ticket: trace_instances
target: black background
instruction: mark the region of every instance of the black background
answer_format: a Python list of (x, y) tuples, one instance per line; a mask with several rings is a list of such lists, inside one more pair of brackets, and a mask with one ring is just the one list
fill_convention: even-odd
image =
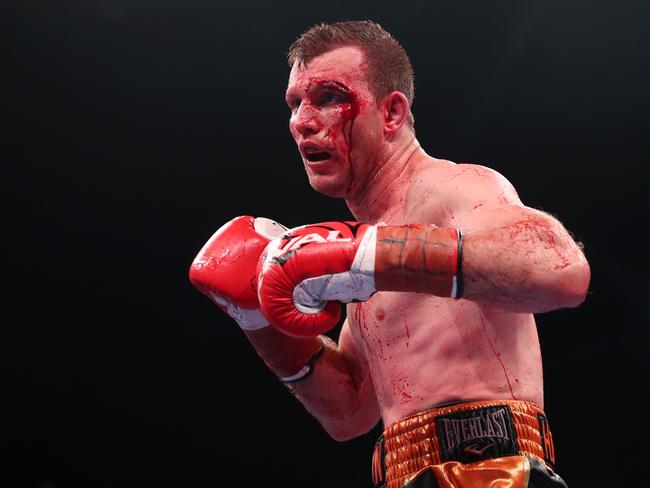
[(2, 4), (6, 91), (3, 165), (5, 174), (6, 314), (3, 322), (4, 424), (3, 486), (67, 487), (178, 486), (369, 486), (370, 451), (377, 432), (343, 444), (333, 441), (268, 372), (233, 323), (192, 287), (186, 276), (192, 258), (215, 229), (237, 214), (268, 216), (288, 225), (349, 217), (345, 204), (312, 191), (287, 128), (288, 112), (283, 103), (288, 45), (306, 28), (319, 21), (372, 18), (393, 33), (408, 51), (416, 72), (415, 128), (429, 155), (491, 166), (509, 178), (526, 204), (555, 214), (585, 245), (593, 276), (589, 295), (582, 307), (537, 316), (545, 366), (546, 408), (555, 436), (559, 470), (571, 486), (622, 486), (647, 465), (647, 413), (641, 397), (648, 388), (647, 216), (649, 69), (648, 3), (598, 0), (547, 1), (289, 2), (254, 1), (52, 0)]

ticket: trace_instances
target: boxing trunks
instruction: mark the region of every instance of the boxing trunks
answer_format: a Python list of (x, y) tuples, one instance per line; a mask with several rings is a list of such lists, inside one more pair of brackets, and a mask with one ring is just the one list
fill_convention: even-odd
[(514, 400), (500, 400), (459, 403), (430, 409), (402, 419), (390, 425), (376, 443), (372, 463), (372, 480), (376, 488), (454, 488), (458, 487), (543, 488), (566, 488), (564, 481), (553, 472), (554, 448), (548, 422), (543, 410), (531, 402)]

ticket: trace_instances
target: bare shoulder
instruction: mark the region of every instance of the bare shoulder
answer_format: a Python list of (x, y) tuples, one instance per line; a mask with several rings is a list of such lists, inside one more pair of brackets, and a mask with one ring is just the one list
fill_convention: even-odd
[(484, 165), (464, 163), (460, 164), (444, 160), (434, 160), (429, 164), (422, 164), (418, 167), (409, 189), (407, 200), (408, 217), (420, 220), (425, 219), (430, 222), (438, 224), (449, 224), (452, 219), (482, 206), (511, 205), (522, 205), (514, 186), (501, 173)]
[(421, 179), (427, 184), (435, 187), (437, 191), (445, 195), (448, 199), (460, 202), (464, 201), (473, 202), (481, 200), (497, 200), (506, 203), (518, 202), (519, 198), (515, 189), (505, 176), (493, 169), (484, 165), (465, 163), (455, 163), (439, 160), (445, 164), (423, 166)]
[(458, 165), (460, 173), (459, 177), (464, 178), (466, 182), (473, 185), (473, 189), (481, 191), (487, 195), (491, 193), (505, 199), (509, 200), (513, 197), (518, 200), (516, 190), (507, 178), (497, 171), (486, 166), (466, 163)]

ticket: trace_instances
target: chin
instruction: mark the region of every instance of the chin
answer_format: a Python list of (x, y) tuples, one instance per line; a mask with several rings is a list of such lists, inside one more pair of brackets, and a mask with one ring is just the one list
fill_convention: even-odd
[(333, 198), (341, 198), (345, 197), (347, 188), (345, 182), (339, 178), (331, 176), (327, 177), (319, 175), (308, 175), (309, 183), (315, 191)]

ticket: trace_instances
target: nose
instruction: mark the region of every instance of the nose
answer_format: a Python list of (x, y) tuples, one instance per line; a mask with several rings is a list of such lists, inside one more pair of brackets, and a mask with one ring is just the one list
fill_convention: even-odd
[(293, 115), (292, 120), (295, 131), (304, 137), (315, 134), (319, 131), (320, 124), (317, 119), (317, 114), (315, 110), (307, 104), (301, 104)]

